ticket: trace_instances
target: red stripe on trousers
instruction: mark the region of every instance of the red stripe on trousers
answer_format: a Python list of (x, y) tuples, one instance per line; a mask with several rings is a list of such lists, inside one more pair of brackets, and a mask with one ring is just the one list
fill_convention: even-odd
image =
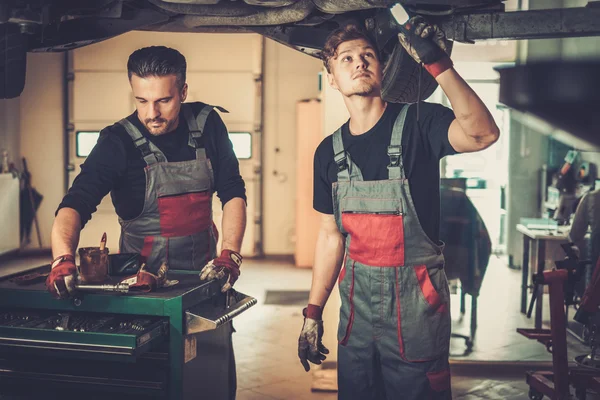
[(349, 298), (350, 304), (350, 312), (349, 321), (347, 325), (346, 330), (345, 336), (340, 343), (340, 344), (345, 346), (349, 340), (353, 323), (354, 317), (354, 305), (353, 301), (354, 291), (354, 266), (355, 262), (353, 260), (352, 265), (352, 279), (350, 289), (350, 294)]
[(405, 359), (404, 351), (404, 347), (402, 338), (401, 327), (401, 321), (400, 302), (400, 298), (398, 278), (398, 270), (399, 269), (395, 268), (395, 283), (396, 289), (397, 323), (397, 331), (399, 347), (400, 354), (401, 358)]

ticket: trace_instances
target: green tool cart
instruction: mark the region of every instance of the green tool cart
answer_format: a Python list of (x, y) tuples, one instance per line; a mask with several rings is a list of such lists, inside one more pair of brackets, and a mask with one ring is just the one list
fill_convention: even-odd
[[(28, 285), (18, 285), (18, 275), (0, 279), (0, 399), (42, 398), (49, 399), (168, 399), (172, 400), (203, 399), (217, 400), (226, 399), (229, 388), (228, 364), (232, 356), (228, 345), (231, 329), (231, 319), (256, 303), (256, 299), (232, 290), (226, 294), (221, 294), (219, 281), (201, 282), (196, 271), (170, 271), (169, 278), (180, 281), (177, 285), (144, 294), (90, 293), (79, 294), (74, 299), (56, 300), (46, 291), (43, 279)], [(45, 272), (47, 266), (19, 274)]]

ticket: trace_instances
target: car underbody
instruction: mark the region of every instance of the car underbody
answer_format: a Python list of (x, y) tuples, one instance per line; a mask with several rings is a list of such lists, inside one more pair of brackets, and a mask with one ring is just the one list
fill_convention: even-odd
[[(106, 0), (4, 0), (0, 5), (0, 98), (18, 97), (23, 89), (26, 52), (66, 51), (104, 40), (134, 30), (169, 32), (258, 33), (317, 58), (327, 35), (343, 24), (353, 22), (362, 26), (375, 41), (385, 66), (383, 94), (388, 101), (414, 102), (431, 94), (437, 85), (428, 75), (418, 84), (419, 66), (406, 55), (396, 39), (397, 31), (389, 8), (399, 1), (392, 0)], [(568, 37), (600, 35), (600, 2), (590, 2), (587, 7), (506, 12), (504, 0), (400, 0), (410, 15), (422, 15), (441, 26), (451, 41), (470, 43), (478, 40)]]

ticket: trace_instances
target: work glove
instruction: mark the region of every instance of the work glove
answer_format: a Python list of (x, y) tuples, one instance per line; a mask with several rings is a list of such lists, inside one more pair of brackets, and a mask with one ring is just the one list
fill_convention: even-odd
[(425, 68), (434, 78), (454, 65), (448, 55), (448, 51), (445, 33), (436, 25), (430, 24), (420, 16), (416, 16), (409, 19), (403, 27), (408, 31), (407, 33), (401, 30), (398, 34), (398, 38), (400, 42), (409, 55), (418, 63), (423, 64)]
[(57, 257), (51, 264), (51, 270), (46, 280), (46, 288), (55, 298), (66, 298), (75, 291), (76, 278), (77, 274), (77, 269), (75, 265), (75, 260), (73, 256), (68, 254)]
[[(143, 264), (138, 272), (134, 275), (124, 279), (120, 281), (120, 284), (125, 284), (129, 285), (129, 290), (135, 292), (140, 292), (147, 293), (155, 290), (161, 286), (161, 278), (157, 275), (146, 271), (146, 266), (147, 265)], [(166, 266), (166, 264), (160, 267)]]
[(240, 254), (232, 250), (224, 249), (219, 257), (210, 261), (201, 271), (200, 276), (200, 280), (208, 280), (217, 279), (219, 280), (227, 276), (227, 280), (220, 290), (224, 293), (228, 291), (233, 285), (240, 275), (240, 269), (243, 257)]
[(300, 361), (307, 373), (310, 369), (309, 361), (319, 366), (326, 358), (326, 354), (329, 354), (329, 350), (322, 344), (322, 338), (324, 331), (322, 317), (322, 311), (321, 307), (310, 304), (303, 309), (304, 323), (298, 341), (298, 354)]

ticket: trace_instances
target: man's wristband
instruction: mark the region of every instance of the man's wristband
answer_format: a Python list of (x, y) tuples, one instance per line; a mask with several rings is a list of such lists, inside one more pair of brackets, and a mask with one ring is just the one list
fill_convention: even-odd
[(439, 60), (430, 64), (424, 64), (424, 68), (435, 78), (443, 72), (453, 67), (453, 63), (450, 57), (446, 56)]
[(241, 266), (242, 260), (243, 258), (239, 253), (232, 250), (227, 249), (223, 249), (220, 256), (221, 257), (227, 258), (233, 261), (239, 269)]
[(303, 313), (304, 317), (309, 318), (316, 320), (321, 320), (322, 318), (322, 313), (323, 311), (321, 307), (316, 305), (310, 304), (309, 303), (307, 307), (303, 309)]
[(73, 255), (69, 254), (64, 254), (66, 255), (62, 255), (54, 259), (51, 264), (51, 268), (53, 268), (65, 261), (69, 261), (75, 263), (75, 259)]

